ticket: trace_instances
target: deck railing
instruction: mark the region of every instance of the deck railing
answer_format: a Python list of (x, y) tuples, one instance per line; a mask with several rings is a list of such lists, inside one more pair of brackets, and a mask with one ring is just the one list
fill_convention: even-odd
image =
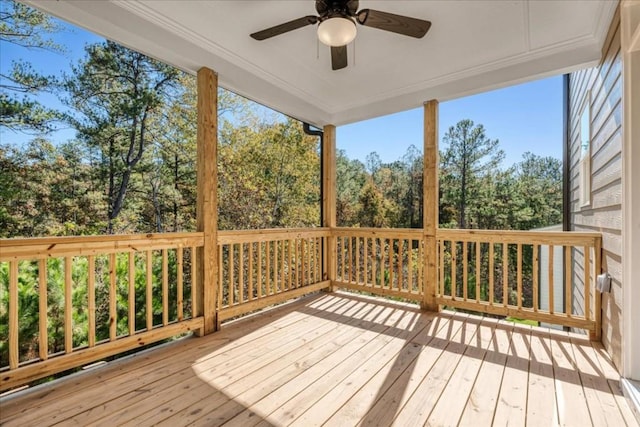
[(423, 250), (424, 244), (422, 230), (408, 229), (337, 228), (333, 233), (336, 238), (337, 251), (336, 256), (336, 274), (335, 285), (340, 287), (373, 293), (378, 295), (398, 297), (418, 301), (422, 300), (423, 291)]
[(599, 329), (600, 299), (595, 291), (595, 276), (601, 270), (601, 236), (597, 233), (532, 231), (466, 230), (438, 229), (437, 233), (438, 245), (438, 286), (436, 290), (436, 302), (446, 306), (584, 329), (597, 333)]
[[(196, 256), (204, 243), (204, 233), (179, 233), (151, 235), (70, 237), (0, 240), (0, 390), (9, 388), (204, 326), (204, 313), (216, 312), (218, 322), (324, 288), (337, 287), (423, 302), (426, 291), (442, 306), (588, 329), (597, 340), (600, 328), (600, 294), (595, 291), (595, 276), (601, 270), (601, 236), (596, 233), (576, 233), (520, 231), (437, 230), (437, 260), (427, 264), (424, 233), (421, 229), (316, 228), (302, 229), (218, 231), (218, 283), (198, 283)], [(206, 286), (218, 286), (217, 305), (200, 310)], [(436, 283), (424, 282), (429, 264), (437, 267)]]
[(220, 321), (247, 313), (292, 298), (329, 287), (325, 266), (327, 242), (330, 232), (324, 228), (315, 229), (287, 229), (222, 231), (218, 233), (219, 261), (218, 320)]
[(195, 269), (196, 248), (203, 246), (203, 233), (162, 234), (42, 238), (0, 240), (0, 299), (3, 303), (0, 309), (4, 331), (0, 349), (1, 389), (5, 389), (202, 327), (203, 319), (194, 309), (198, 297)]

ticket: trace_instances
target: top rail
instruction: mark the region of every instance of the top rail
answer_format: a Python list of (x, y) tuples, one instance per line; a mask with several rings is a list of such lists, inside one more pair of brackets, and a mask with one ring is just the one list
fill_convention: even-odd
[(598, 233), (566, 231), (559, 232), (549, 231), (528, 231), (506, 230), (486, 230), (438, 229), (436, 235), (439, 240), (468, 241), (466, 242), (488, 242), (514, 244), (520, 243), (527, 244), (578, 246), (586, 245), (593, 246), (602, 236)]
[(182, 247), (201, 247), (204, 243), (204, 234), (199, 232), (191, 233), (172, 233), (152, 234), (118, 235), (86, 236), (43, 238), (0, 239), (0, 261), (29, 260), (66, 256), (82, 256), (126, 252), (132, 252)]
[(423, 229), (410, 229), (406, 228), (402, 229), (386, 228), (362, 228), (356, 227), (352, 228), (343, 227), (337, 228), (330, 229), (335, 237), (356, 237), (396, 239), (409, 239), (418, 240), (422, 238), (423, 234)]
[(222, 245), (240, 243), (252, 243), (279, 240), (314, 238), (327, 237), (331, 234), (330, 228), (319, 227), (317, 228), (302, 228), (280, 229), (243, 230), (218, 231), (218, 244)]

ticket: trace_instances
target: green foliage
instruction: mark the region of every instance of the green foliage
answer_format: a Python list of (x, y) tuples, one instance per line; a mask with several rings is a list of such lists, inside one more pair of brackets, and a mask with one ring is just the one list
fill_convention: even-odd
[[(439, 198), (439, 211), (440, 227), (449, 228), (503, 229), (527, 230), (557, 224), (562, 221), (562, 181), (561, 162), (554, 158), (525, 153), (522, 162), (505, 169), (498, 167), (504, 155), (497, 140), (488, 139), (484, 127), (469, 120), (462, 120), (455, 126), (450, 128), (443, 141), (443, 150), (440, 155)], [(422, 179), (423, 157), (415, 146), (410, 146), (400, 160), (384, 164), (376, 153), (371, 153), (367, 158), (367, 166), (357, 160), (347, 159), (343, 152), (338, 151), (337, 164), (337, 217), (339, 226), (418, 228), (422, 227), (423, 195)]]
[(467, 228), (470, 219), (468, 211), (470, 203), (478, 202), (483, 179), (493, 171), (497, 169), (504, 156), (504, 152), (500, 149), (498, 140), (492, 140), (486, 137), (484, 128), (481, 124), (476, 126), (471, 120), (466, 119), (449, 128), (443, 139), (443, 143), (446, 147), (441, 154), (441, 173), (444, 177), (443, 182), (442, 204), (454, 207), (457, 212), (457, 219), (456, 224), (457, 228)]
[[(194, 78), (159, 62), (111, 42), (88, 45), (85, 54), (59, 87), (56, 79), (36, 73), (27, 62), (14, 63), (10, 74), (1, 76), (0, 125), (15, 130), (46, 131), (61, 114), (44, 108), (32, 95), (57, 88), (65, 93), (69, 111), (63, 118), (77, 132), (74, 140), (57, 145), (40, 136), (22, 146), (0, 145), (0, 238), (17, 237), (192, 231), (196, 229), (196, 91)], [(277, 227), (311, 227), (320, 225), (320, 157), (318, 139), (304, 134), (300, 122), (279, 116), (263, 116), (260, 109), (228, 91), (219, 90), (218, 200), (220, 229), (253, 229)], [(497, 140), (488, 139), (483, 126), (464, 119), (446, 133), (440, 167), (440, 224), (444, 227), (527, 229), (558, 223), (561, 219), (561, 182), (560, 161), (527, 153), (518, 165), (502, 170), (498, 167), (503, 156)], [(398, 161), (385, 163), (373, 152), (364, 163), (337, 151), (337, 217), (339, 226), (418, 228), (422, 226), (423, 199), (423, 154), (412, 145)], [(168, 278), (163, 278), (161, 253), (155, 250), (149, 279), (145, 254), (135, 254), (132, 267), (127, 254), (117, 254), (114, 266), (109, 255), (95, 257), (95, 294), (96, 340), (109, 339), (111, 279), (116, 279), (116, 335), (128, 335), (131, 310), (136, 330), (145, 329), (149, 315), (154, 326), (163, 323), (163, 279), (168, 281), (169, 320), (177, 318), (177, 258), (174, 250), (168, 253)], [(65, 307), (65, 260), (47, 259), (48, 352), (65, 351), (64, 311), (71, 308), (74, 348), (89, 344), (89, 274), (87, 257), (73, 258), (71, 276), (72, 307)], [(47, 36), (58, 30), (55, 22), (36, 10), (15, 2), (4, 2), (0, 17), (0, 40), (32, 48), (60, 50)], [(21, 262), (18, 280), (20, 328), (19, 337), (21, 360), (37, 358), (39, 331), (39, 288), (37, 263)], [(8, 263), (0, 263), (0, 366), (6, 366), (8, 358)], [(479, 290), (474, 273), (467, 276), (469, 296), (487, 299), (486, 277), (488, 260), (483, 255)], [(370, 279), (379, 285), (389, 285), (393, 274), (384, 266)], [(496, 284), (506, 279), (513, 283), (516, 272), (509, 269), (507, 278), (501, 278), (501, 253), (496, 251)], [(185, 251), (185, 296), (190, 294), (190, 253)], [(531, 265), (523, 265), (525, 292), (525, 300), (530, 297)], [(451, 259), (446, 259), (445, 291), (459, 293), (461, 288), (451, 290)], [(419, 265), (417, 248), (410, 250), (413, 266)], [(147, 304), (147, 280), (152, 284), (152, 303)], [(515, 265), (515, 247), (507, 251), (511, 266)], [(475, 251), (468, 252), (471, 271), (475, 265)], [(496, 286), (494, 298), (502, 299), (502, 287)], [(524, 259), (531, 259), (531, 248), (524, 246)], [(134, 274), (133, 289), (128, 282), (130, 267)], [(459, 286), (463, 272), (456, 271)], [(185, 313), (192, 313), (186, 302)]]
[[(90, 147), (98, 150), (102, 155), (96, 165), (100, 175), (109, 183), (105, 196), (108, 208), (108, 232), (120, 232), (133, 231), (131, 222), (137, 222), (135, 217), (121, 217), (121, 213), (128, 200), (125, 195), (137, 185), (138, 172), (155, 168), (148, 154), (153, 143), (153, 123), (159, 121), (167, 98), (173, 95), (182, 73), (172, 67), (112, 42), (108, 42), (87, 46), (87, 58), (73, 68), (73, 75), (65, 78), (64, 86), (69, 95), (68, 103), (75, 113), (69, 116), (69, 121), (78, 130), (78, 137)], [(152, 180), (152, 191), (157, 190), (157, 181)]]
[(231, 122), (225, 122), (220, 133), (219, 164), (219, 229), (255, 229), (277, 227), (310, 227), (320, 225), (320, 161), (318, 149), (318, 139), (304, 134), (301, 123), (290, 119), (283, 122), (268, 123), (257, 120), (251, 125), (234, 126)]
[[(16, 131), (33, 132), (47, 132), (51, 130), (53, 123), (61, 117), (55, 110), (43, 106), (33, 95), (54, 89), (58, 80), (53, 76), (45, 76), (33, 70), (32, 65), (24, 61), (15, 61), (9, 72), (0, 74), (0, 126)], [(56, 52), (62, 52), (63, 48), (52, 41), (50, 35), (60, 31), (60, 26), (47, 15), (33, 8), (10, 0), (1, 2), (0, 13), (0, 42), (18, 45), (28, 49), (38, 49)]]

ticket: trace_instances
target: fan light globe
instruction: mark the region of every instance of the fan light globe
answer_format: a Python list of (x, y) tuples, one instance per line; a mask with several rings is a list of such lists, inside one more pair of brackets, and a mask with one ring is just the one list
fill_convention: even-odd
[(320, 23), (317, 30), (317, 34), (319, 39), (323, 44), (334, 47), (337, 47), (346, 45), (353, 41), (356, 36), (357, 30), (354, 22), (350, 19), (342, 17), (335, 17), (324, 20)]

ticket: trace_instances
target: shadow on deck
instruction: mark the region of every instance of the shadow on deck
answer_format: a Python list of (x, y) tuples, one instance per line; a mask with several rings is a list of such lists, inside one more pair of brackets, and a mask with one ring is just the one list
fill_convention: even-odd
[(84, 425), (223, 425), (228, 426), (333, 425), (549, 425), (553, 424), (588, 425), (635, 425), (635, 421), (621, 394), (618, 375), (601, 345), (574, 334), (522, 326), (458, 313), (425, 313), (410, 305), (338, 292), (314, 295), (225, 325), (220, 332), (201, 338), (187, 338), (0, 400), (0, 419), (5, 426), (69, 424)]

